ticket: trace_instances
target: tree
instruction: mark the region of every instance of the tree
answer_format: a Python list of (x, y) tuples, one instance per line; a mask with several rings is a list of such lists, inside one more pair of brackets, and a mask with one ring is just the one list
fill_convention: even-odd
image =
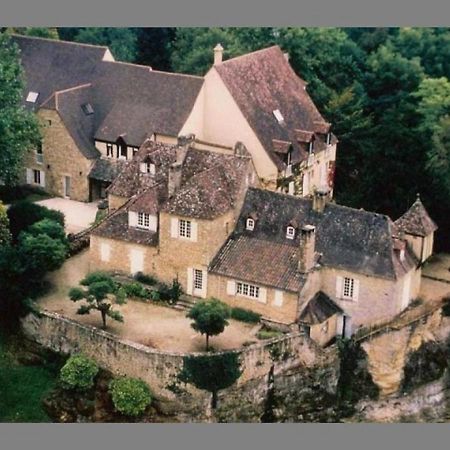
[(137, 56), (138, 50), (137, 35), (137, 31), (135, 28), (97, 27), (81, 28), (73, 39), (77, 42), (108, 46), (115, 58), (120, 61), (134, 62)]
[(135, 62), (139, 64), (149, 65), (154, 69), (164, 71), (171, 71), (170, 52), (170, 47), (175, 35), (175, 28), (139, 28), (137, 31), (137, 40), (138, 50)]
[(25, 110), (21, 104), (24, 85), (23, 69), (20, 64), (18, 47), (12, 43), (8, 35), (0, 32), (0, 155), (0, 179), (8, 186), (16, 184), (19, 178), (25, 153), (39, 145), (41, 138), (40, 128), (36, 116), (32, 113)]
[(109, 386), (109, 390), (111, 394), (114, 406), (117, 411), (130, 416), (138, 416), (144, 412), (147, 407), (151, 404), (152, 398), (150, 390), (147, 384), (143, 380), (127, 377), (123, 377), (112, 380)]
[(16, 27), (12, 28), (8, 28), (5, 32), (31, 36), (45, 38), (58, 40), (59, 38), (58, 32), (56, 28), (48, 27)]
[(83, 355), (79, 354), (70, 356), (65, 365), (61, 368), (60, 377), (64, 388), (68, 389), (81, 390), (81, 391), (89, 389), (94, 386), (94, 379), (99, 370), (97, 364), (91, 359)]
[(0, 247), (7, 245), (9, 245), (11, 241), (11, 234), (9, 228), (9, 220), (8, 218), (6, 209), (2, 202), (0, 200)]
[(190, 326), (198, 332), (206, 335), (206, 351), (209, 351), (209, 337), (221, 334), (229, 323), (227, 320), (230, 316), (230, 308), (222, 302), (216, 299), (212, 299), (204, 301), (198, 303), (187, 313), (187, 317), (195, 321)]
[(68, 246), (68, 240), (63, 226), (59, 223), (49, 218), (45, 218), (29, 226), (26, 233), (33, 236), (37, 236), (43, 233), (53, 239), (58, 240)]
[(86, 303), (80, 306), (76, 313), (81, 315), (90, 314), (91, 310), (96, 310), (100, 312), (102, 320), (102, 328), (106, 330), (106, 316), (119, 322), (123, 322), (123, 317), (120, 312), (112, 309), (114, 300), (116, 304), (123, 304), (125, 301), (125, 291), (118, 288), (111, 277), (107, 274), (99, 272), (94, 272), (81, 281), (80, 284), (87, 287), (84, 289), (77, 287), (71, 288), (69, 292), (69, 297), (72, 301), (76, 302), (84, 299)]

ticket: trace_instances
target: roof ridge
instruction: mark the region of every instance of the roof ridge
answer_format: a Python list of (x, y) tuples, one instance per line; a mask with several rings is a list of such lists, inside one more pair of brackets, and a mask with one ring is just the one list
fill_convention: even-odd
[(61, 95), (59, 94), (64, 94), (68, 92), (92, 86), (92, 84), (91, 82), (83, 84), (79, 85), (78, 85), (68, 88), (60, 90), (54, 91), (54, 94)]
[(104, 50), (109, 50), (109, 47), (100, 45), (84, 43), (77, 42), (57, 39), (47, 38), (35, 36), (31, 36), (23, 35), (15, 33), (11, 33), (11, 36), (16, 37), (23, 39), (39, 40), (44, 41), (57, 43), (61, 44), (65, 44), (81, 46), (88, 47), (106, 49)]
[(220, 65), (226, 64), (226, 63), (252, 55), (270, 50), (271, 49), (277, 48), (282, 52), (281, 48), (278, 44), (274, 44), (274, 45), (257, 50), (251, 52), (236, 56), (232, 58), (222, 61)]
[(122, 61), (102, 61), (102, 63), (119, 64), (131, 66), (140, 68), (144, 69), (148, 69), (149, 72), (175, 76), (190, 77), (196, 79), (204, 79), (204, 77), (196, 75), (186, 74), (174, 72), (169, 72), (157, 70), (148, 65), (146, 65), (134, 63)]

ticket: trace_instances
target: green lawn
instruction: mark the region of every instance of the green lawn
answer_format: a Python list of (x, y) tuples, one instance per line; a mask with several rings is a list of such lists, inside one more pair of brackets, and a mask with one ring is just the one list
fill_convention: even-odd
[(42, 408), (41, 401), (43, 397), (54, 385), (56, 381), (56, 376), (55, 372), (51, 367), (41, 366), (26, 366), (16, 363), (10, 351), (10, 347), (0, 333), (0, 422), (49, 422), (50, 420)]

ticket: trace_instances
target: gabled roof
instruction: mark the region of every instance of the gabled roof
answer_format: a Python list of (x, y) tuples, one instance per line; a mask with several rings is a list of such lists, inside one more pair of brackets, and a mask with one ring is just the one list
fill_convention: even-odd
[[(227, 60), (213, 67), (216, 70), (238, 105), (244, 116), (273, 161), (280, 169), (284, 167), (284, 163), (273, 150), (273, 139), (292, 142), (295, 150), (293, 157), (294, 161), (299, 161), (304, 158), (297, 146), (295, 130), (303, 130), (313, 132), (317, 130), (321, 132), (326, 128), (326, 122), (317, 109), (306, 90), (306, 83), (296, 75), (286, 59), (280, 47), (275, 46)], [(277, 110), (281, 113), (283, 120), (279, 122), (273, 113)]]
[(324, 293), (320, 291), (315, 294), (315, 295), (308, 303), (300, 315), (299, 321), (310, 325), (321, 324), (329, 318), (336, 314), (342, 314), (343, 310), (335, 303)]
[[(391, 220), (386, 216), (329, 203), (326, 205), (323, 214), (313, 210), (311, 199), (301, 198), (249, 187), (233, 236), (229, 239), (235, 241), (241, 236), (248, 238), (248, 246), (252, 245), (257, 249), (270, 243), (282, 245), (272, 264), (277, 267), (276, 258), (283, 259), (299, 246), (299, 234), (292, 240), (286, 238), (286, 226), (294, 220), (299, 226), (314, 225), (316, 229), (316, 250), (321, 256), (319, 261), (321, 265), (348, 270), (355, 273), (393, 279), (397, 276), (394, 264), (395, 258), (392, 239)], [(239, 271), (238, 257), (236, 257), (236, 266), (223, 267), (221, 250), (213, 264), (214, 270), (225, 271), (231, 275), (235, 271)], [(253, 231), (246, 230), (245, 221), (248, 215), (255, 212), (259, 215)], [(252, 254), (259, 255), (256, 249)], [(257, 264), (260, 258), (254, 257)]]
[[(23, 98), (26, 108), (37, 110), (54, 92), (91, 82), (98, 64), (102, 61), (108, 48), (103, 46), (99, 46), (26, 36), (12, 35), (10, 39), (17, 44), (20, 50), (20, 57), (25, 73), (26, 87)], [(30, 91), (39, 93), (36, 104), (31, 104), (25, 100)]]
[(408, 234), (424, 237), (432, 233), (438, 228), (427, 212), (419, 196), (417, 198), (408, 211), (403, 214), (400, 218), (395, 221), (395, 224), (398, 230)]
[(128, 145), (140, 147), (145, 139), (155, 133), (173, 136), (177, 136), (181, 130), (191, 111), (203, 83), (202, 77), (154, 71), (151, 67), (119, 62), (103, 62), (97, 69), (94, 85), (95, 93), (94, 108), (98, 110), (98, 119), (95, 135), (95, 139), (115, 142), (120, 134), (125, 133), (124, 139)]

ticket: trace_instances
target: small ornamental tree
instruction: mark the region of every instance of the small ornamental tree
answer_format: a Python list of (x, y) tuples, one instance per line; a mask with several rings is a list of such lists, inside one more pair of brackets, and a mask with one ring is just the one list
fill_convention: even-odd
[(60, 371), (60, 377), (64, 388), (78, 390), (86, 390), (94, 386), (94, 379), (99, 370), (97, 364), (92, 360), (80, 354), (76, 355), (72, 355), (67, 361)]
[(223, 332), (225, 328), (230, 323), (226, 320), (230, 317), (230, 308), (224, 303), (214, 298), (197, 303), (187, 314), (187, 317), (195, 321), (190, 326), (198, 332), (206, 335), (206, 351), (209, 351), (209, 337), (212, 336), (218, 335)]
[(87, 303), (80, 306), (76, 313), (81, 315), (90, 314), (91, 310), (96, 310), (101, 313), (102, 321), (102, 328), (106, 330), (106, 316), (119, 322), (123, 322), (123, 317), (120, 312), (112, 309), (113, 301), (117, 304), (125, 304), (126, 296), (124, 289), (118, 289), (112, 278), (107, 274), (99, 272), (95, 272), (90, 274), (79, 283), (86, 288), (75, 287), (70, 289), (69, 294), (69, 298), (75, 302), (83, 300)]
[(133, 416), (137, 416), (143, 413), (150, 404), (152, 399), (150, 390), (147, 384), (143, 380), (127, 377), (123, 377), (112, 380), (109, 386), (109, 390), (111, 394), (114, 406), (116, 410), (126, 415)]

